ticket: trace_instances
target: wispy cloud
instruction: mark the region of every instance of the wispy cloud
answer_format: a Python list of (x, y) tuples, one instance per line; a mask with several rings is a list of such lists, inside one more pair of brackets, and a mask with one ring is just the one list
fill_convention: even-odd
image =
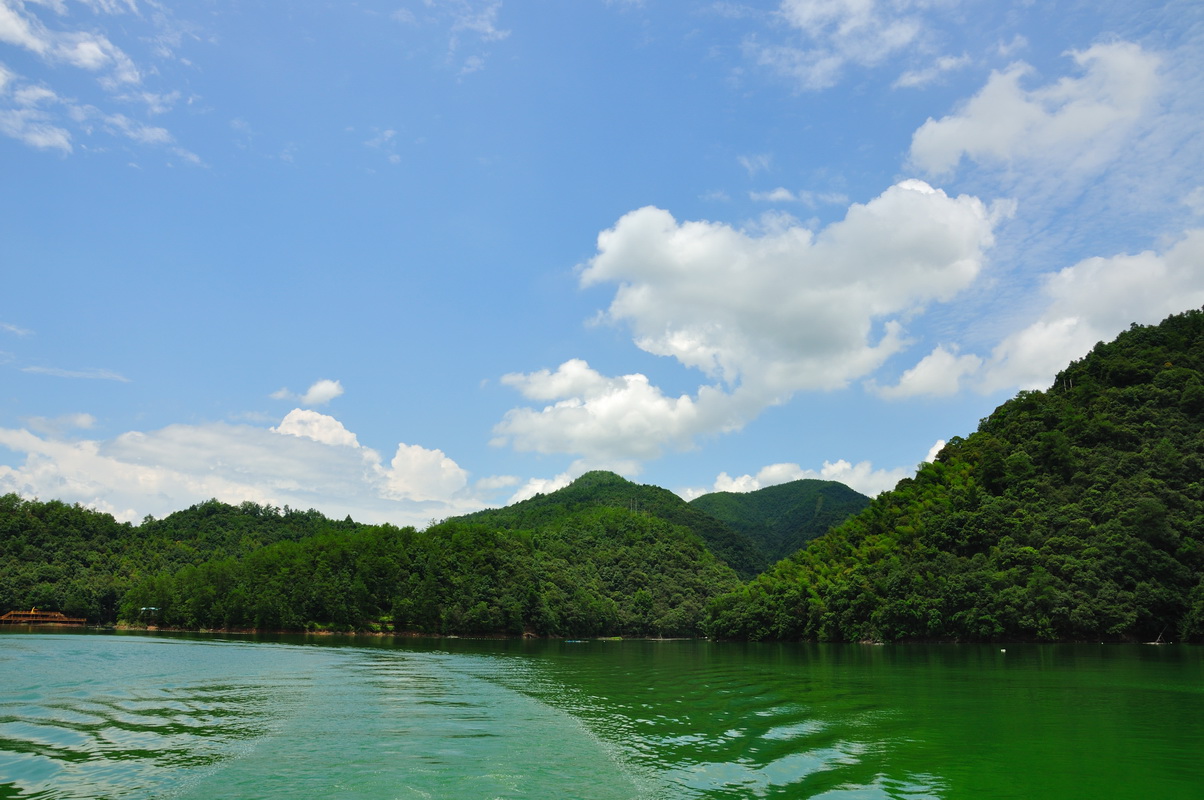
[[(0, 0), (0, 45), (33, 54), (51, 68), (41, 80), (31, 80), (0, 64), (0, 133), (36, 149), (56, 150), (65, 155), (75, 152), (78, 138), (100, 132), (127, 139), (140, 145), (164, 147), (186, 161), (199, 164), (200, 158), (176, 144), (174, 138), (163, 125), (152, 125), (131, 118), (127, 113), (108, 108), (112, 104), (141, 106), (150, 117), (168, 113), (183, 96), (179, 89), (156, 90), (143, 85), (145, 76), (159, 76), (157, 67), (140, 68), (129, 54), (109, 37), (130, 34), (125, 27), (112, 26), (109, 32), (98, 31), (97, 15), (132, 15), (131, 25), (154, 35), (138, 37), (145, 43), (172, 26), (166, 10), (156, 6), (153, 14), (143, 15), (135, 4), (113, 0), (83, 0), (92, 12), (90, 22), (75, 22), (65, 2), (45, 2), (32, 5), (12, 0)], [(94, 76), (99, 91), (87, 92), (86, 85), (75, 83), (66, 92), (44, 82), (61, 78), (63, 68), (72, 68)], [(159, 46), (160, 58), (171, 54)]]
[(89, 368), (77, 370), (72, 370), (53, 367), (33, 366), (21, 367), (23, 372), (75, 379), (106, 380), (121, 382), (130, 382), (129, 379), (118, 373), (107, 369), (95, 368)]
[(918, 0), (896, 0), (889, 2), (874, 0), (782, 0), (778, 9), (778, 17), (792, 33), (792, 39), (783, 43), (765, 43), (755, 38), (746, 41), (745, 50), (759, 64), (789, 78), (803, 90), (820, 90), (835, 85), (850, 65), (868, 67), (877, 65), (912, 46), (923, 35), (924, 23), (918, 12), (928, 4)]

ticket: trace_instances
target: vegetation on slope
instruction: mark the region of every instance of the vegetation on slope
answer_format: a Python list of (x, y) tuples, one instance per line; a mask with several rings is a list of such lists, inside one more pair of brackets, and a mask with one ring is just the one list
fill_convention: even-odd
[(767, 566), (799, 550), (812, 540), (866, 507), (870, 499), (839, 482), (805, 479), (768, 487), (747, 493), (717, 492), (701, 496), (689, 502), (692, 507), (713, 517), (748, 536), (769, 559)]
[(246, 503), (236, 507), (210, 500), (156, 521), (148, 517), (140, 527), (117, 522), (112, 516), (56, 501), (27, 501), (12, 493), (0, 497), (0, 610), (40, 607), (99, 622), (114, 622), (118, 604), (131, 584), (145, 575), (174, 570), (216, 558), (244, 555), (273, 542), (299, 539), (329, 530), (358, 528), (353, 522), (333, 522), (314, 511), (301, 512)]
[(1047, 392), (1024, 392), (992, 413), (970, 437), (952, 439), (935, 460), (873, 501), (866, 510), (748, 584), (716, 600), (709, 609), (709, 632), (721, 638), (766, 639), (891, 640), (921, 639), (1152, 640), (1158, 637), (1201, 638), (1204, 628), (1204, 315), (1194, 310), (1149, 327), (1136, 326), (1064, 370)]
[(714, 595), (739, 585), (733, 572), (714, 558), (697, 535), (649, 516), (620, 509), (596, 507), (557, 517), (535, 531), (513, 531), (467, 521), (449, 521), (423, 531), (386, 525), (331, 533), (261, 548), (243, 557), (216, 560), (144, 580), (127, 592), (119, 615), (130, 622), (147, 618), (143, 608), (158, 608), (153, 617), (160, 624), (187, 628), (334, 629), (373, 629), (445, 634), (629, 635), (699, 635), (705, 605)]
[(524, 525), (511, 527), (489, 518), (451, 520), (424, 530), (332, 521), (315, 511), (300, 512), (245, 503), (236, 507), (211, 500), (160, 520), (146, 519), (140, 527), (116, 522), (111, 516), (58, 502), (25, 501), (12, 494), (0, 499), (0, 609), (38, 607), (86, 617), (94, 623), (151, 623), (184, 628), (369, 629), (443, 633), (573, 635), (698, 635), (706, 603), (718, 593), (736, 588), (738, 579), (691, 530), (634, 507), (587, 501), (589, 485), (599, 485), (605, 498), (617, 476), (594, 475), (566, 489), (560, 503), (543, 499), (506, 518), (510, 523), (524, 516)]
[(689, 504), (671, 491), (656, 486), (636, 484), (608, 471), (592, 471), (581, 476), (568, 486), (546, 495), (541, 494), (501, 509), (487, 509), (461, 518), (513, 530), (540, 528), (565, 514), (596, 507), (621, 508), (658, 518), (670, 524), (687, 528), (702, 538), (711, 552), (746, 580), (757, 574), (772, 562), (749, 536)]

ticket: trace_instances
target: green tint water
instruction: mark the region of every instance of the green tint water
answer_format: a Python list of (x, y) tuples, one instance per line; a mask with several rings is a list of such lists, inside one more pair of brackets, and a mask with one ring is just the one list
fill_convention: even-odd
[(1184, 646), (925, 646), (741, 645), (686, 641), (552, 642), (303, 638), (246, 639), (65, 633), (4, 632), (0, 642), (0, 798), (485, 798), (1200, 798), (1204, 792), (1204, 649)]

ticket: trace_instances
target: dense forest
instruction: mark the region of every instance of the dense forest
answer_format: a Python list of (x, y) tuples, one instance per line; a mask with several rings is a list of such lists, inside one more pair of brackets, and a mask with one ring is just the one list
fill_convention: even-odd
[(688, 503), (670, 492), (603, 472), (588, 473), (560, 491), (418, 529), (331, 520), (316, 512), (210, 501), (140, 526), (62, 502), (0, 496), (0, 610), (37, 607), (93, 621), (196, 629), (371, 630), (437, 634), (697, 636), (733, 639), (868, 641), (943, 640), (1140, 640), (1204, 638), (1204, 312), (1193, 311), (1129, 330), (1066, 368), (1047, 391), (1026, 391), (998, 408), (969, 436), (952, 438), (935, 460), (872, 501), (832, 482), (798, 481), (746, 494), (715, 493)]
[(790, 555), (868, 505), (869, 498), (840, 483), (813, 479), (804, 479), (745, 493), (717, 492), (706, 494), (689, 502), (692, 507), (726, 524), (750, 538), (767, 560), (761, 569)]
[(1194, 311), (1171, 317), (1158, 326), (1136, 326), (1063, 370), (1048, 391), (1025, 391), (1000, 407), (966, 438), (953, 438), (933, 462), (873, 501), (867, 509), (749, 583), (717, 599), (709, 608), (708, 633), (719, 638), (899, 641), (913, 639), (988, 640), (1143, 640), (1200, 638), (1204, 631), (1204, 313)]
[(120, 622), (182, 628), (388, 630), (437, 634), (562, 635), (699, 635), (709, 600), (740, 585), (736, 571), (712, 550), (728, 556), (748, 577), (766, 560), (755, 541), (691, 507), (667, 490), (638, 485), (610, 473), (588, 473), (566, 488), (515, 505), (442, 522), (424, 530), (329, 520), (316, 511), (301, 512), (246, 503), (236, 507), (213, 501), (137, 526), (116, 522), (111, 516), (54, 501), (43, 503), (6, 495), (0, 502), (0, 607), (56, 609), (100, 623)]

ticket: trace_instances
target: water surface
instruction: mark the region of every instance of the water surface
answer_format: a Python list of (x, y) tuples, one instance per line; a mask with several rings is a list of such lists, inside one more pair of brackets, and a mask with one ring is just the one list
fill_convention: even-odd
[(593, 798), (1200, 798), (1204, 782), (1204, 649), (1182, 646), (905, 646), (726, 644), (690, 641), (500, 641), (273, 637), (249, 638), (15, 631), (0, 636), (0, 798)]

